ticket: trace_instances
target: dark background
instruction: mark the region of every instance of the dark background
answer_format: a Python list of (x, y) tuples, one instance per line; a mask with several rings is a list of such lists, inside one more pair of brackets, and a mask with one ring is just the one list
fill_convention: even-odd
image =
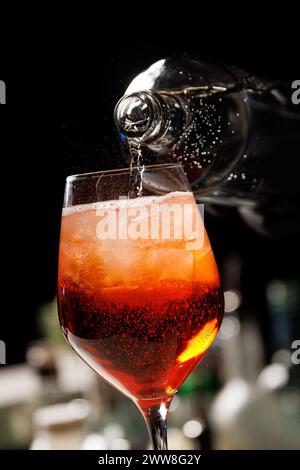
[[(226, 63), (235, 64), (262, 76), (291, 80), (299, 79), (296, 27), (282, 22), (270, 28), (271, 17), (260, 29), (259, 36), (256, 13), (248, 25), (237, 19), (233, 27), (224, 20), (221, 28), (215, 23), (213, 14), (208, 20), (198, 15), (198, 23), (189, 27), (190, 17), (186, 19), (186, 31), (174, 23), (168, 24), (171, 33), (166, 32), (164, 23), (157, 19), (149, 43), (141, 41), (147, 31), (138, 31), (135, 24), (131, 31), (129, 22), (117, 39), (113, 30), (97, 34), (83, 45), (81, 39), (82, 31), (78, 30), (77, 39), (64, 42), (56, 49), (49, 44), (39, 48), (37, 36), (23, 49), (20, 43), (0, 69), (0, 79), (5, 80), (7, 87), (7, 105), (0, 110), (1, 155), (2, 247), (2, 310), (0, 328), (0, 338), (7, 343), (7, 363), (22, 362), (27, 342), (38, 336), (36, 317), (39, 306), (55, 296), (59, 228), (65, 176), (73, 173), (124, 166), (118, 148), (119, 144), (112, 117), (114, 105), (136, 74), (157, 60), (173, 53), (188, 51), (215, 58)], [(269, 279), (298, 277), (297, 254), (298, 246), (296, 238), (277, 240), (264, 238), (245, 226), (233, 210), (218, 217), (206, 216), (206, 224), (217, 259), (222, 270), (223, 260), (231, 253), (238, 253), (242, 260), (242, 284), (246, 306), (251, 310), (255, 310), (268, 346), (268, 323), (265, 317), (265, 286)], [(97, 27), (100, 32), (106, 21), (103, 17)], [(189, 37), (189, 29), (194, 31)]]

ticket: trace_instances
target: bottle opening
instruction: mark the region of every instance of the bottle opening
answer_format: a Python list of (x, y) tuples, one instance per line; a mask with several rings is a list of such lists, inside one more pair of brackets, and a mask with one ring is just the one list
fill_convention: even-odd
[(139, 138), (144, 141), (154, 140), (161, 131), (162, 126), (165, 121), (164, 117), (167, 110), (167, 106), (162, 97), (158, 94), (151, 91), (141, 91), (122, 97), (115, 107), (114, 118), (117, 127), (122, 134), (128, 138)]

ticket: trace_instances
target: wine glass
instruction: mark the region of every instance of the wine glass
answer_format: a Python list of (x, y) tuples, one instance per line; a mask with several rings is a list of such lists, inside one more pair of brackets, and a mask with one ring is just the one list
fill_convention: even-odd
[[(76, 175), (67, 177), (61, 228), (58, 277), (58, 300), (60, 324), (66, 340), (81, 358), (99, 375), (135, 402), (145, 418), (154, 449), (167, 449), (167, 412), (173, 396), (206, 352), (217, 334), (223, 317), (223, 296), (217, 267), (203, 221), (183, 170), (181, 164), (165, 164)], [(132, 189), (133, 182), (139, 185), (136, 198)]]

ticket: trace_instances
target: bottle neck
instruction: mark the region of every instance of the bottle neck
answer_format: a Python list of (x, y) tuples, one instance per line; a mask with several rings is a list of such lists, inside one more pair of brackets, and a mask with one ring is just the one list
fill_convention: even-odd
[(122, 97), (115, 107), (114, 117), (116, 125), (120, 133), (128, 139), (139, 139), (143, 145), (162, 145), (165, 147), (173, 144), (179, 138), (182, 133), (187, 121), (187, 115), (180, 101), (175, 97), (160, 93), (150, 90), (133, 93)]

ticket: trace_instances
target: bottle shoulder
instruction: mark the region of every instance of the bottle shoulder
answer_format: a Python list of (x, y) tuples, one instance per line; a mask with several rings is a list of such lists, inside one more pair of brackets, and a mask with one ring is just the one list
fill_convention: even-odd
[(197, 89), (204, 93), (210, 90), (248, 89), (254, 91), (264, 91), (269, 90), (275, 86), (276, 82), (259, 78), (238, 67), (221, 64), (197, 55), (193, 55), (184, 53), (159, 60), (134, 78), (127, 89), (125, 93), (128, 94), (147, 89), (162, 93), (166, 93), (179, 94), (186, 90), (192, 91)]

